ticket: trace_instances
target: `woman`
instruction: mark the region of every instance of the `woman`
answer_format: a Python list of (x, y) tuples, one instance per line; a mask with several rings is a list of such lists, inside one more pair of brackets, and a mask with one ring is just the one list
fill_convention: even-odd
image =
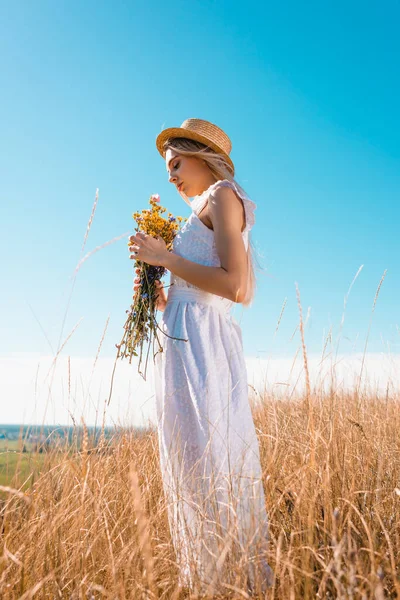
[[(264, 589), (271, 584), (272, 572), (266, 560), (267, 520), (258, 442), (248, 399), (247, 375), (240, 326), (229, 313), (234, 303), (249, 305), (254, 294), (255, 280), (248, 235), (255, 221), (255, 204), (234, 180), (234, 166), (230, 157), (231, 143), (227, 135), (216, 125), (200, 119), (188, 119), (178, 128), (169, 128), (159, 134), (156, 141), (157, 149), (165, 160), (169, 179), (193, 211), (175, 240), (172, 252), (168, 252), (162, 239), (139, 233), (131, 237), (131, 258), (166, 267), (172, 273), (168, 297), (159, 281), (158, 309), (164, 312), (160, 325), (167, 334), (179, 340), (164, 336), (163, 351), (156, 355), (155, 382), (160, 460), (171, 533), (180, 569), (181, 583), (189, 588), (228, 591), (224, 584), (237, 586), (244, 576), (248, 591)], [(137, 277), (134, 289), (140, 284)]]

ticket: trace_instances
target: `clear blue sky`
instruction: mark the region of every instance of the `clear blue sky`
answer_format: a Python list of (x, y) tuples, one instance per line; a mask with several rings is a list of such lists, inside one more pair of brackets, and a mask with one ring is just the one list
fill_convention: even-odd
[[(253, 239), (265, 270), (259, 277), (258, 295), (251, 309), (235, 308), (235, 315), (242, 324), (246, 356), (292, 355), (299, 344), (299, 332), (290, 340), (299, 320), (295, 284), (299, 285), (304, 315), (312, 308), (305, 335), (309, 353), (320, 353), (329, 327), (338, 335), (345, 295), (360, 265), (365, 265), (350, 293), (340, 351), (363, 351), (375, 292), (385, 268), (387, 272), (374, 314), (367, 350), (399, 352), (400, 242), (400, 83), (399, 3), (334, 2), (282, 3), (191, 1), (152, 2), (24, 1), (0, 4), (0, 173), (2, 282), (0, 355), (16, 352), (50, 353), (47, 338), (56, 349), (71, 285), (97, 186), (99, 203), (85, 251), (133, 229), (132, 212), (143, 209), (151, 193), (160, 193), (162, 203), (175, 213), (188, 216), (190, 210), (168, 181), (165, 166), (155, 147), (155, 137), (163, 127), (178, 126), (188, 117), (206, 118), (224, 128), (232, 140), (237, 179), (258, 205)], [(125, 238), (93, 255), (79, 271), (67, 316), (64, 335), (83, 317), (63, 354), (94, 356), (108, 315), (110, 320), (102, 355), (113, 357), (132, 294), (132, 269)], [(288, 301), (278, 334), (273, 335), (285, 297)]]

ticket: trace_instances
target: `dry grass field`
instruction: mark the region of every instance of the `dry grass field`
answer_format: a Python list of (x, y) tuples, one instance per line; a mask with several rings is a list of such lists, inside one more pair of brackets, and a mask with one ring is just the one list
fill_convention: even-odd
[[(305, 398), (289, 402), (267, 397), (252, 405), (261, 449), (265, 491), (270, 523), (269, 561), (275, 572), (274, 584), (264, 597), (284, 600), (324, 598), (400, 598), (400, 398), (332, 394)], [(0, 587), (2, 600), (37, 598), (111, 599), (194, 598), (200, 596), (178, 587), (178, 574), (170, 537), (158, 458), (157, 433), (150, 430), (143, 434), (122, 430), (93, 450), (90, 437), (85, 435), (83, 447), (59, 449), (43, 454), (39, 465), (32, 462), (30, 485), (26, 485), (26, 464), (20, 473), (16, 463), (14, 475), (1, 490)], [(235, 586), (226, 587), (225, 593), (209, 591), (209, 598), (249, 598), (238, 568)]]
[[(332, 385), (330, 393), (312, 391), (308, 375), (300, 299), (299, 294), (300, 326), (307, 386), (303, 397), (289, 400), (267, 395), (251, 399), (254, 419), (260, 445), (264, 488), (270, 524), (269, 563), (274, 571), (273, 585), (265, 595), (249, 595), (239, 563), (229, 562), (233, 571), (229, 579), (236, 583), (201, 595), (179, 587), (177, 565), (170, 535), (159, 462), (157, 431), (142, 432), (122, 429), (94, 444), (87, 430), (82, 443), (59, 445), (42, 454), (22, 453), (23, 439), (11, 455), (0, 456), (0, 599), (137, 600), (176, 600), (205, 597), (227, 599), (265, 598), (277, 600), (339, 599), (343, 600), (400, 598), (400, 392), (379, 397), (374, 392), (346, 392)], [(84, 241), (83, 250), (97, 204), (97, 192)], [(226, 556), (223, 539), (219, 558)], [(383, 276), (374, 299), (375, 306)]]

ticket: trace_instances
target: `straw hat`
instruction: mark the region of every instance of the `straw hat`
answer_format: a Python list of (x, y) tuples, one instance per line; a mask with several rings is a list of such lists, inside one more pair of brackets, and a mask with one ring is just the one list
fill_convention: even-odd
[(234, 174), (234, 164), (229, 156), (232, 146), (231, 141), (225, 132), (214, 124), (206, 120), (191, 118), (184, 121), (180, 127), (167, 128), (160, 133), (156, 139), (156, 145), (159, 152), (163, 158), (165, 157), (163, 149), (163, 144), (167, 139), (172, 138), (182, 137), (198, 141), (203, 143), (211, 148), (216, 152), (223, 155), (229, 163), (233, 176)]

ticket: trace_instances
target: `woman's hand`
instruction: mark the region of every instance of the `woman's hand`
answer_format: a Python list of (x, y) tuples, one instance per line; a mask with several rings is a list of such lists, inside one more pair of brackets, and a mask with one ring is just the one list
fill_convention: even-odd
[(130, 244), (129, 249), (132, 253), (129, 259), (139, 260), (153, 266), (164, 266), (164, 258), (168, 256), (168, 251), (164, 240), (161, 236), (154, 237), (143, 232), (139, 232), (135, 235), (129, 237)]
[[(164, 311), (167, 301), (167, 295), (164, 288), (162, 283), (159, 279), (155, 281), (155, 286), (157, 290), (156, 303), (156, 309), (162, 312)], [(140, 276), (134, 279), (134, 284), (133, 291), (134, 289), (134, 296), (140, 286)], [(140, 270), (138, 267), (135, 271), (139, 276), (140, 274)]]

